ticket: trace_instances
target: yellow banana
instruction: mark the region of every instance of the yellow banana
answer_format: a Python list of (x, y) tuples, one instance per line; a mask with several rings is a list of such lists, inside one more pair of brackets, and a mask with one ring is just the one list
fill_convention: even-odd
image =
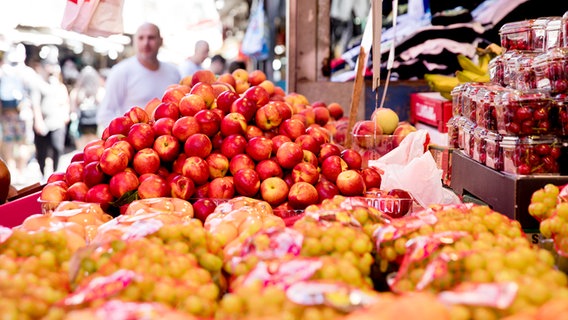
[(491, 55), (487, 53), (477, 56), (479, 57), (478, 66), (480, 66), (478, 67), (486, 73), (488, 73), (489, 67), (489, 62), (491, 59)]
[(482, 75), (486, 74), (486, 71), (481, 68), (480, 66), (475, 63), (469, 58), (462, 54), (458, 54), (457, 59), (458, 57), (458, 62), (462, 69), (476, 73), (480, 75)]
[(449, 100), (452, 100), (452, 97), (451, 92), (443, 91), (445, 92), (440, 92), (441, 96)]
[(459, 84), (459, 80), (455, 76), (451, 76), (436, 74), (425, 74), (424, 78), (428, 83), (431, 88), (435, 91), (442, 92), (450, 92), (455, 86)]
[(456, 77), (459, 81), (460, 83), (471, 82), (487, 82), (491, 79), (490, 78), (488, 73), (482, 75), (472, 72), (468, 70), (458, 70), (460, 71), (456, 71)]

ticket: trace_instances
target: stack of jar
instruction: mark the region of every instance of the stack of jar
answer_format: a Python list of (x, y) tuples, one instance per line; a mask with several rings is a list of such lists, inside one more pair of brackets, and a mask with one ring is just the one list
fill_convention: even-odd
[(448, 122), (448, 141), (450, 147), (462, 149), (464, 154), (481, 163), (496, 170), (512, 174), (526, 175), (547, 174), (565, 174), (568, 169), (568, 80), (568, 11), (561, 17), (550, 17), (507, 23), (500, 30), (501, 46), (507, 51), (491, 61), (489, 68), (491, 81), (487, 83), (464, 83), (456, 86), (452, 92), (453, 116)]

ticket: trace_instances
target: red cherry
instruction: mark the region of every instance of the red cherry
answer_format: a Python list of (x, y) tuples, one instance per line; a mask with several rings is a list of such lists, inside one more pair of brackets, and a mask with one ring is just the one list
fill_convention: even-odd
[(527, 164), (522, 164), (517, 167), (517, 173), (523, 175), (527, 175), (531, 173), (531, 167)]
[(542, 155), (549, 155), (551, 151), (552, 148), (551, 145), (547, 144), (537, 144), (534, 149), (537, 154)]
[(550, 151), (550, 156), (554, 159), (558, 159), (560, 157), (561, 153), (561, 148), (559, 147), (552, 147)]

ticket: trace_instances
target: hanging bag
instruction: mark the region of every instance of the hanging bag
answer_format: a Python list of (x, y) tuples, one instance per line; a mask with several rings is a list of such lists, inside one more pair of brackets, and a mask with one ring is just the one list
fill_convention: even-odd
[(63, 29), (80, 33), (91, 36), (108, 36), (114, 34), (119, 34), (123, 33), (123, 20), (122, 15), (124, 0), (67, 0), (61, 25)]
[(253, 0), (249, 23), (245, 32), (244, 38), (243, 38), (241, 50), (246, 55), (261, 60), (267, 59), (269, 55), (268, 36), (268, 26), (264, 8), (264, 0)]

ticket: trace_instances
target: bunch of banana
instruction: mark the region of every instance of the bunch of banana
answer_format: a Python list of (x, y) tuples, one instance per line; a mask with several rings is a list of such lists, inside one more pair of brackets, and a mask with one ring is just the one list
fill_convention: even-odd
[(464, 55), (460, 54), (457, 57), (459, 63), (463, 70), (456, 71), (456, 76), (460, 83), (471, 82), (487, 82), (490, 80), (489, 73), (489, 62), (491, 58), (489, 54), (478, 55), (478, 64), (476, 64), (469, 58)]
[(454, 76), (438, 74), (425, 74), (424, 78), (432, 90), (438, 92), (447, 99), (451, 99), (451, 92), (453, 88), (459, 84), (469, 82), (486, 82), (490, 81), (489, 72), (489, 62), (496, 56), (502, 53), (502, 48), (495, 44), (491, 44), (484, 49), (478, 49), (476, 53), (478, 58), (477, 63), (463, 54), (457, 56), (458, 62), (462, 69), (457, 71)]

